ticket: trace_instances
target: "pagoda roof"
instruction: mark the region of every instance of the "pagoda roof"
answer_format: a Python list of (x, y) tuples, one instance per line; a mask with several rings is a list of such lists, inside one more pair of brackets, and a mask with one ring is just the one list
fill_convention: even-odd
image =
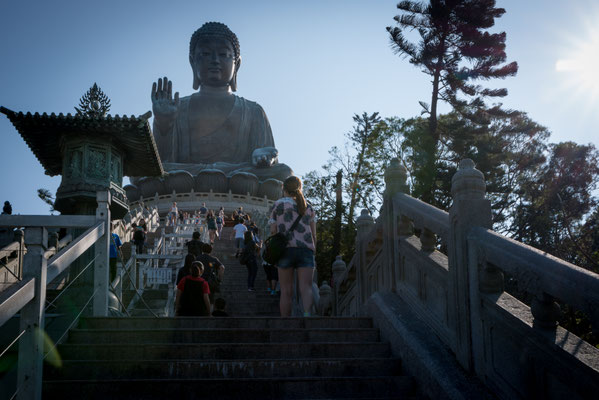
[(106, 136), (125, 154), (123, 169), (124, 176), (162, 176), (164, 172), (154, 139), (148, 121), (152, 114), (148, 112), (140, 116), (129, 116), (110, 115), (98, 117), (83, 115), (35, 113), (35, 114), (12, 111), (4, 107), (0, 107), (0, 112), (4, 113), (15, 127), (44, 168), (47, 175), (54, 176), (62, 174), (62, 157), (60, 149), (61, 137), (65, 135), (77, 135)]

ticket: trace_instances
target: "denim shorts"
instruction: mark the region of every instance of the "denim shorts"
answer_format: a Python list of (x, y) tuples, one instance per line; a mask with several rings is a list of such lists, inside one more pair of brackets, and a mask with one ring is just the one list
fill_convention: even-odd
[(306, 267), (311, 268), (315, 268), (315, 263), (314, 254), (313, 250), (307, 248), (287, 247), (283, 255), (279, 260), (276, 266), (283, 269), (290, 268)]

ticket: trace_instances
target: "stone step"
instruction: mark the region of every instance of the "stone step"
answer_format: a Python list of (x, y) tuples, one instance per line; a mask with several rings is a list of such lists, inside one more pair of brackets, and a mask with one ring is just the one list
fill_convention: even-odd
[(95, 379), (99, 380), (110, 379), (118, 379), (126, 376), (130, 379), (181, 379), (194, 378), (203, 379), (211, 377), (216, 378), (245, 378), (249, 377), (264, 378), (307, 376), (379, 376), (383, 370), (388, 375), (399, 375), (401, 371), (400, 360), (388, 358), (365, 358), (363, 359), (331, 359), (321, 360), (300, 359), (242, 360), (244, 361), (214, 360), (197, 361), (189, 360), (163, 361), (146, 361), (142, 363), (136, 360), (99, 361), (89, 360), (66, 360), (60, 368), (47, 367), (44, 373), (44, 377), (50, 380), (65, 379), (76, 380)]
[(129, 318), (87, 317), (80, 320), (78, 328), (87, 329), (173, 329), (190, 328), (245, 329), (293, 329), (344, 328), (348, 329), (359, 328), (372, 328), (372, 322), (371, 318), (349, 317), (321, 317), (299, 318), (278, 318), (266, 317), (260, 318), (252, 317), (242, 318), (212, 317), (214, 318), (191, 317), (167, 318), (147, 318), (141, 317)]
[(90, 399), (118, 398), (123, 399), (162, 399), (166, 398), (189, 399), (205, 398), (234, 399), (259, 398), (318, 399), (349, 397), (355, 398), (392, 397), (396, 398), (413, 394), (414, 382), (406, 376), (352, 377), (314, 377), (222, 379), (167, 379), (161, 380), (143, 379), (127, 380), (47, 381), (43, 384), (43, 398), (58, 398), (66, 393), (71, 397), (80, 397)]
[(151, 360), (201, 360), (220, 359), (231, 360), (284, 358), (288, 359), (307, 358), (319, 359), (334, 358), (358, 358), (389, 357), (390, 348), (388, 343), (374, 342), (347, 343), (314, 342), (310, 343), (300, 342), (298, 343), (199, 343), (177, 344), (108, 344), (96, 343), (74, 344), (67, 343), (58, 346), (58, 350), (64, 360), (118, 360), (122, 359)]
[(143, 308), (136, 309), (129, 311), (129, 314), (134, 317), (148, 317), (156, 315), (158, 317), (167, 317), (168, 315), (167, 311), (163, 306), (162, 308), (152, 309), (150, 310)]
[(166, 300), (168, 297), (168, 288), (167, 290), (161, 289), (145, 289), (143, 292), (143, 296), (144, 300), (148, 301), (149, 300), (156, 300), (154, 299)]
[(251, 343), (267, 343), (334, 342), (374, 342), (379, 340), (379, 330), (374, 328), (340, 329), (242, 329), (237, 328), (229, 329), (158, 329), (136, 330), (72, 329), (69, 333), (68, 344), (92, 343), (97, 344), (104, 344), (108, 343), (117, 344), (135, 343), (139, 344), (176, 343), (182, 345), (192, 343), (234, 343), (238, 342)]

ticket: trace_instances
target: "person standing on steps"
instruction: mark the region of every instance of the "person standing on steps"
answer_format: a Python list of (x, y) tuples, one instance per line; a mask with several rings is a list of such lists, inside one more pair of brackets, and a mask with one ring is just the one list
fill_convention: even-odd
[(137, 254), (141, 254), (144, 252), (144, 248), (146, 236), (145, 231), (144, 231), (142, 226), (141, 225), (137, 225), (134, 232), (133, 237), (133, 241), (136, 247), (136, 250)]
[(191, 240), (186, 243), (187, 249), (189, 254), (193, 254), (194, 255), (196, 259), (201, 255), (202, 251), (203, 242), (200, 239), (200, 234), (197, 230), (192, 233), (192, 240)]
[(210, 210), (207, 214), (206, 220), (207, 222), (207, 227), (209, 232), (209, 236), (210, 244), (214, 244), (215, 237), (217, 236), (217, 226), (216, 219), (212, 210)]
[(235, 238), (236, 250), (235, 257), (238, 257), (241, 252), (243, 248), (244, 234), (247, 230), (247, 227), (243, 224), (243, 220), (240, 218), (238, 218), (232, 232), (231, 239)]
[[(314, 256), (316, 245), (316, 218), (314, 210), (306, 201), (302, 191), (302, 182), (297, 176), (290, 176), (284, 181), (283, 192), (284, 196), (274, 203), (269, 222), (271, 234), (282, 233), (288, 236), (287, 247), (277, 265), (279, 282), (281, 290), (280, 307), (281, 317), (291, 316), (294, 268), (297, 270), (301, 297), (305, 316), (309, 316), (313, 304), (312, 285), (315, 262)], [(298, 222), (292, 232), (289, 232), (298, 218)]]
[(226, 303), (225, 299), (221, 298), (217, 298), (214, 303), (214, 311), (212, 312), (212, 316), (215, 317), (227, 317), (229, 316), (227, 312), (225, 311)]
[[(117, 269), (118, 252), (122, 245), (120, 238), (117, 233), (113, 232), (111, 234), (111, 240), (109, 250), (109, 282), (112, 283), (116, 277)], [(114, 220), (111, 224), (112, 232), (116, 228), (116, 224)]]
[(191, 274), (182, 279), (177, 286), (177, 291), (175, 303), (176, 316), (211, 316), (211, 310), (209, 297), (210, 293), (208, 282), (201, 278), (204, 268), (203, 264), (198, 261), (193, 261), (191, 268)]
[(222, 206), (218, 214), (215, 219), (216, 224), (217, 228), (217, 239), (220, 240), (224, 223), (224, 212), (222, 208)]
[(189, 275), (191, 275), (191, 267), (193, 262), (197, 260), (194, 254), (188, 253), (185, 258), (183, 267), (179, 269), (178, 274), (177, 272), (176, 284), (178, 285), (183, 278)]
[(205, 201), (204, 203), (203, 201), (202, 205), (199, 210), (201, 216), (206, 216), (208, 212)]
[(240, 263), (246, 265), (248, 272), (248, 291), (254, 291), (255, 280), (257, 273), (257, 256), (260, 248), (254, 240), (253, 235), (251, 231), (246, 231), (244, 234), (244, 247), (240, 257)]
[(172, 206), (169, 213), (169, 221), (167, 221), (167, 225), (172, 224), (172, 225), (176, 225), (178, 216), (178, 212), (177, 203), (175, 202), (173, 202)]
[(218, 258), (211, 256), (210, 254), (213, 248), (211, 244), (204, 243), (202, 246), (202, 254), (196, 260), (202, 262), (205, 268), (201, 278), (205, 279), (209, 284), (211, 293), (210, 297), (211, 303), (213, 303), (215, 293), (220, 293), (220, 285), (224, 276), (224, 272), (225, 268)]

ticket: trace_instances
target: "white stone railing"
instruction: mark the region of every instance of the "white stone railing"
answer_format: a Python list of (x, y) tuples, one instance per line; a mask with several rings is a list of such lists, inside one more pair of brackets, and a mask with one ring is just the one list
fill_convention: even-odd
[(164, 195), (156, 195), (152, 197), (141, 198), (130, 205), (134, 207), (143, 203), (146, 206), (155, 207), (162, 216), (169, 212), (173, 202), (177, 202), (178, 208), (185, 211), (191, 211), (198, 210), (204, 202), (209, 209), (218, 210), (220, 206), (224, 206), (226, 212), (231, 212), (241, 207), (252, 215), (258, 212), (267, 212), (275, 202), (265, 197), (259, 197), (248, 195), (233, 194), (230, 190), (228, 193), (198, 192), (192, 190), (188, 193), (175, 193)]
[[(57, 345), (63, 339), (70, 328), (76, 324), (79, 318), (91, 303), (93, 315), (106, 317), (108, 309), (108, 265), (110, 230), (110, 195), (108, 191), (97, 193), (98, 208), (95, 216), (74, 215), (48, 216), (4, 215), (0, 216), (0, 226), (25, 228), (24, 240), (27, 250), (24, 259), (22, 280), (3, 291), (0, 295), (0, 327), (19, 312), (19, 333), (7, 349), (0, 349), (2, 355), (18, 341), (18, 373), (17, 390), (19, 398), (40, 399), (43, 365), (43, 359), (52, 349), (48, 349), (45, 340), (45, 335), (40, 333), (40, 329), (44, 329), (47, 309), (53, 304), (46, 305), (46, 291), (47, 285), (69, 268), (74, 261), (93, 247), (94, 257), (73, 280), (69, 282), (69, 286), (90, 267), (93, 275), (92, 294), (74, 319), (56, 341)], [(48, 248), (48, 228), (88, 229), (57, 252)]]
[(0, 250), (0, 283), (2, 291), (7, 286), (21, 280), (22, 274), (23, 258), (26, 251), (26, 248), (24, 244), (23, 231), (19, 229), (14, 231), (14, 241), (8, 244), (1, 249)]
[[(490, 202), (485, 197), (485, 181), (470, 159), (462, 161), (452, 181), (453, 204), (449, 214), (405, 194), (406, 171), (395, 160), (385, 173), (386, 189), (380, 217), (376, 223), (365, 210), (357, 221), (356, 252), (347, 269), (339, 257), (333, 265), (332, 311), (337, 315), (360, 315), (366, 313), (365, 305), (374, 293), (394, 292), (454, 354), (458, 363), (466, 370), (473, 372), (500, 398), (553, 398), (558, 393), (569, 393), (584, 398), (599, 391), (599, 350), (557, 325), (559, 308), (554, 299), (585, 313), (596, 330), (599, 326), (599, 276), (492, 231)], [(536, 297), (531, 308), (503, 290), (503, 270), (516, 278), (520, 287)]]

